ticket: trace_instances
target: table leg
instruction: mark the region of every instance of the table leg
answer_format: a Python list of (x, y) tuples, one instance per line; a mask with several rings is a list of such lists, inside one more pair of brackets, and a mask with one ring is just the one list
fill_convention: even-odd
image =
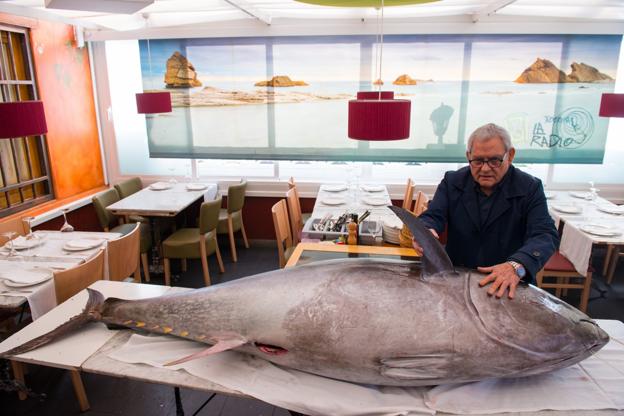
[[(13, 372), (13, 375), (16, 381), (23, 386), (25, 386), (24, 369), (24, 364), (20, 362), (11, 360), (11, 364)], [(19, 400), (24, 400), (28, 397), (24, 390), (18, 390), (18, 396)]]
[(184, 416), (184, 411), (181, 398), (180, 391), (179, 387), (174, 387), (174, 391), (176, 408), (176, 416)]
[(149, 221), (151, 229), (152, 235), (152, 263), (149, 268), (150, 273), (163, 274), (163, 267), (160, 263), (160, 254), (159, 250), (161, 242), (160, 230), (157, 226), (157, 221), (155, 217), (149, 217)]
[(69, 370), (74, 390), (79, 403), (80, 410), (84, 412), (90, 409), (90, 407), (84, 386), (82, 382), (81, 376), (79, 371), (74, 369), (75, 370)]

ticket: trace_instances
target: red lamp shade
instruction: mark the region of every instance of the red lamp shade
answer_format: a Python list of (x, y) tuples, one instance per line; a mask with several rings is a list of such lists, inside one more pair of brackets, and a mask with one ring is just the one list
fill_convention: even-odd
[(145, 92), (136, 94), (137, 112), (141, 114), (162, 113), (172, 112), (171, 96), (169, 92)]
[(394, 92), (392, 91), (359, 91), (361, 92), (357, 92), (357, 98), (358, 100), (369, 99), (369, 100), (376, 99), (394, 99)]
[(624, 94), (609, 93), (602, 94), (600, 110), (599, 111), (599, 116), (606, 117), (624, 117)]
[(382, 99), (382, 100), (375, 99), (361, 100), (349, 100), (348, 129), (348, 137), (352, 139), (378, 141), (395, 140), (408, 139), (410, 131), (410, 123), (411, 101), (407, 100)]
[(47, 133), (47, 127), (43, 105), (42, 101), (21, 101), (17, 102), (6, 102), (0, 103), (0, 139), (12, 138), (39, 135)]

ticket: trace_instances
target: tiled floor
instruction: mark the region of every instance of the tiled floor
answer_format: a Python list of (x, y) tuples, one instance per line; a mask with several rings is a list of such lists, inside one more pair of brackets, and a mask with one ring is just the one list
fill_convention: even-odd
[[(84, 373), (83, 378), (92, 409), (84, 415), (176, 415), (173, 388), (153, 384)], [(58, 415), (76, 415), (80, 414), (68, 373), (62, 370), (31, 366), (27, 379), (28, 386), (36, 393), (45, 393), (46, 398), (40, 400), (32, 398), (25, 401), (18, 401), (15, 394), (0, 392), (0, 415), (27, 415), (31, 416)], [(213, 284), (277, 268), (277, 257), (274, 245), (263, 242), (255, 242), (250, 250), (239, 249), (239, 263), (231, 263), (229, 253), (228, 245), (225, 240), (221, 245), (227, 273), (219, 276), (215, 258), (211, 256), (209, 266), (212, 273)], [(605, 297), (599, 298), (598, 291), (592, 290), (592, 299), (589, 304), (589, 315), (595, 318), (624, 320), (624, 259), (617, 269), (613, 285), (607, 287), (599, 273), (595, 277), (597, 288), (606, 290)], [(227, 416), (288, 416), (287, 411), (257, 400), (235, 398), (217, 395), (197, 414), (202, 415)], [(193, 415), (210, 395), (204, 393), (183, 389), (181, 393), (183, 405), (187, 415)], [(175, 285), (189, 287), (201, 287), (203, 283), (199, 261), (189, 261), (189, 270), (181, 276)], [(602, 259), (599, 254), (595, 260), (595, 266), (600, 266)], [(568, 301), (575, 306), (577, 299), (572, 298)], [(152, 283), (162, 283), (162, 279), (153, 279)]]

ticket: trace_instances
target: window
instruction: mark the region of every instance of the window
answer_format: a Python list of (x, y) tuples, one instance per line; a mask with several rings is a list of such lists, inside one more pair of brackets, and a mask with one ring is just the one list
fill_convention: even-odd
[[(47, 158), (47, 154), (44, 136), (33, 136), (0, 140), (0, 218), (31, 207), (53, 198)], [(37, 94), (27, 32), (21, 29), (0, 26), (0, 101), (5, 102), (23, 101), (37, 99)]]

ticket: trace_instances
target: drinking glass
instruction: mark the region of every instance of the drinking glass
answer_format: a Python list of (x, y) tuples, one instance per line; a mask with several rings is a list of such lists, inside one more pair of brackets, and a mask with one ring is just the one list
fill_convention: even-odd
[(26, 238), (30, 240), (31, 239), (35, 238), (35, 237), (32, 230), (32, 222), (34, 221), (35, 217), (31, 216), (29, 216), (22, 219), (27, 223), (28, 227), (28, 232)]
[(12, 257), (17, 255), (17, 252), (13, 244), (13, 238), (18, 235), (17, 234), (16, 232), (12, 231), (6, 231), (8, 232), (3, 232), (1, 235), (7, 238), (7, 240), (6, 244), (9, 249), (8, 257)]
[(171, 184), (176, 184), (177, 182), (177, 181), (174, 176), (175, 176), (175, 167), (169, 167), (168, 169), (170, 173), (169, 175), (170, 177), (168, 181)]
[(596, 200), (598, 196), (597, 193), (600, 190), (596, 188), (595, 189), (594, 183), (593, 181), (589, 181), (589, 200)]
[(67, 220), (67, 216), (65, 215), (71, 210), (68, 208), (64, 208), (66, 209), (62, 209), (63, 216), (65, 221), (60, 230), (62, 232), (70, 232), (74, 231), (74, 227), (69, 224)]

